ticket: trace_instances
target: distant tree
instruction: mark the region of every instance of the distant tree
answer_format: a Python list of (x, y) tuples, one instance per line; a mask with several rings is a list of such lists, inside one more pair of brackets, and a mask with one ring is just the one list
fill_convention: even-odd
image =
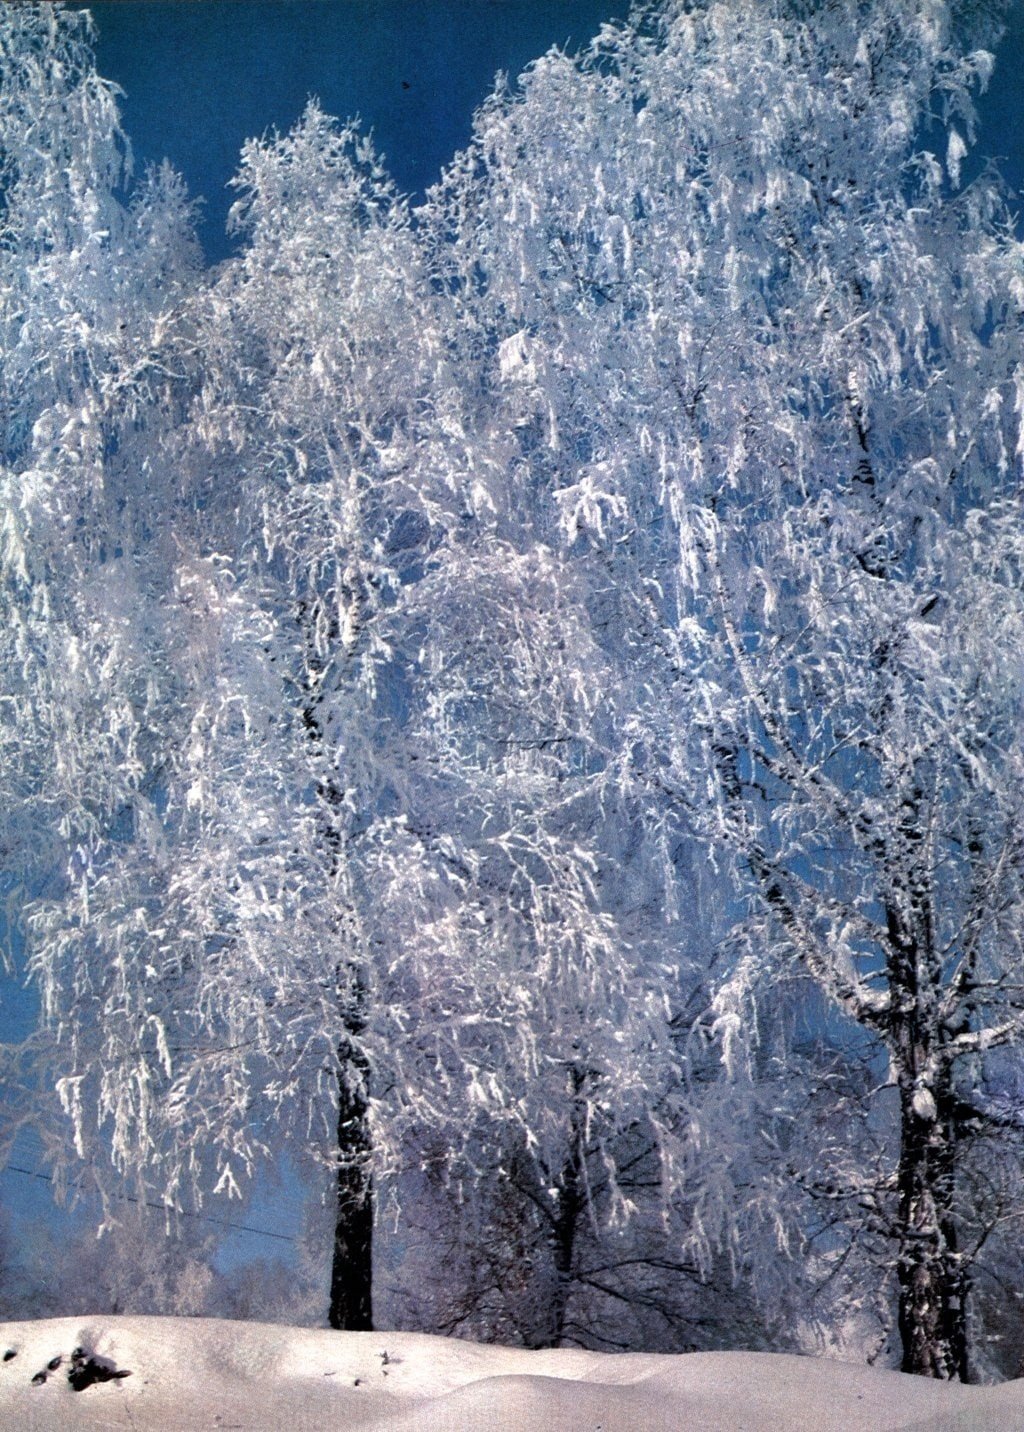
[(69, 1312), (154, 1315), (187, 1317), (208, 1315), (214, 1311), (219, 1282), (212, 1266), (216, 1237), (211, 1225), (169, 1226), (163, 1211), (134, 1204), (120, 1210), (116, 1226), (97, 1239), (95, 1229), (87, 1226), (66, 1241), (38, 1229), (29, 1260), (41, 1284), (31, 1316), (66, 1316)]
[[(732, 1219), (732, 1189), (725, 1182), (726, 1207), (713, 1210), (710, 1175), (692, 1179), (693, 1202), (676, 1185), (669, 1198), (657, 1144), (639, 1131), (584, 1149), (580, 1183), (586, 1194), (573, 1209), (559, 1168), (549, 1178), (529, 1148), (508, 1146), (500, 1163), (464, 1179), (454, 1177), (448, 1160), (440, 1153), (409, 1174), (397, 1217), (402, 1258), (389, 1270), (385, 1281), (388, 1316), (396, 1325), (528, 1347), (575, 1346), (606, 1351), (631, 1349), (672, 1352), (740, 1347), (800, 1351), (813, 1347), (811, 1322), (825, 1329), (832, 1306), (812, 1309), (810, 1293), (826, 1276), (804, 1277), (797, 1258), (780, 1253), (771, 1270), (758, 1253), (758, 1236), (774, 1239), (771, 1227), (758, 1218), (752, 1189), (749, 1225), (741, 1234)], [(705, 1163), (724, 1166), (729, 1150), (700, 1149)], [(702, 1223), (703, 1247), (697, 1247), (693, 1226)], [(439, 1265), (446, 1269), (443, 1280), (431, 1276)], [(730, 1226), (715, 1224), (716, 1211)]]

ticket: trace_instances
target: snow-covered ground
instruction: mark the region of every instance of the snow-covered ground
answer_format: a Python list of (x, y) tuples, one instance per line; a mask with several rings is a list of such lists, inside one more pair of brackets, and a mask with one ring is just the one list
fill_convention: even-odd
[[(12, 1429), (129, 1429), (133, 1432), (263, 1429), (310, 1432), (326, 1429), (396, 1428), (406, 1432), (685, 1432), (731, 1432), (918, 1428), (930, 1432), (1008, 1432), (1024, 1428), (1024, 1381), (984, 1388), (950, 1386), (847, 1364), (784, 1355), (717, 1353), (665, 1356), (641, 1354), (609, 1355), (570, 1350), (530, 1352), (414, 1334), (347, 1334), (223, 1320), (96, 1316), (0, 1324), (0, 1426)], [(69, 1377), (90, 1384), (75, 1390)]]

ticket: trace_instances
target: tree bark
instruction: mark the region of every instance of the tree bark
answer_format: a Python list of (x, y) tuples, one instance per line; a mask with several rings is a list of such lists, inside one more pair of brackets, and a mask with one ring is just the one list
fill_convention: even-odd
[[(903, 899), (887, 903), (890, 991), (892, 1002), (891, 1047), (898, 1071), (900, 1103), (900, 1139), (897, 1171), (898, 1289), (898, 1327), (902, 1340), (902, 1371), (944, 1380), (967, 1380), (966, 1268), (959, 1254), (954, 1204), (957, 1166), (957, 1127), (951, 1067), (940, 1051), (947, 1032), (937, 1012), (942, 966), (935, 953), (928, 881), (918, 863), (908, 861), (912, 874), (903, 887)], [(908, 803), (903, 835), (910, 847), (920, 842), (919, 792), (915, 791)]]
[(575, 1248), (579, 1222), (583, 1207), (583, 1197), (578, 1159), (575, 1150), (564, 1166), (561, 1186), (558, 1193), (558, 1208), (554, 1221), (552, 1239), (555, 1276), (551, 1314), (550, 1346), (559, 1347), (563, 1344), (567, 1311), (573, 1276)]
[(357, 1040), (365, 1024), (357, 995), (357, 1008), (347, 1023), (353, 1039), (339, 1053), (339, 1095), (337, 1133), (336, 1215), (330, 1283), (329, 1327), (349, 1331), (372, 1331), (373, 1201), (371, 1164), (372, 1144), (369, 1126), (369, 1067)]
[[(331, 1265), (328, 1323), (331, 1328), (347, 1331), (370, 1331), (373, 1326), (372, 1295), (374, 1207), (372, 1181), (373, 1144), (369, 1122), (370, 1068), (359, 1039), (366, 1028), (366, 987), (357, 970), (338, 967), (335, 972), (339, 1008), (343, 1010), (345, 1035), (338, 1049), (338, 1082), (336, 1202)], [(300, 601), (297, 621), (304, 638), (308, 670), (316, 676), (309, 681), (309, 698), (301, 711), (303, 722), (316, 763), (322, 760), (324, 752), (324, 731), (319, 683), (324, 667), (313, 643), (309, 602)], [(343, 856), (343, 834), (338, 816), (343, 806), (342, 790), (330, 773), (320, 772), (315, 785), (325, 813), (321, 834), (325, 850), (328, 877), (336, 875)], [(337, 621), (332, 619), (329, 636), (332, 645), (341, 640)]]
[(568, 1305), (574, 1273), (576, 1244), (580, 1220), (585, 1206), (582, 1091), (586, 1076), (582, 1070), (575, 1068), (571, 1071), (572, 1085), (572, 1108), (568, 1151), (559, 1178), (551, 1235), (555, 1280), (552, 1296), (547, 1346), (558, 1347), (563, 1344)]
[(947, 1076), (946, 1087), (931, 1091), (936, 1106), (934, 1116), (922, 1117), (909, 1088), (901, 1091), (901, 1139), (898, 1172), (900, 1247), (898, 1267), (898, 1325), (902, 1343), (902, 1371), (934, 1378), (968, 1380), (966, 1301), (968, 1291), (966, 1271), (959, 1253), (953, 1206), (956, 1152), (953, 1100)]

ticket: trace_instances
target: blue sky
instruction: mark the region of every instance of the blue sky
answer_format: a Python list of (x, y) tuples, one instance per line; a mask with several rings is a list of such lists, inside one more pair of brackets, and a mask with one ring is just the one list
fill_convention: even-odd
[(167, 156), (205, 202), (202, 238), (209, 258), (218, 260), (230, 250), (223, 228), (233, 194), (224, 187), (235, 170), (243, 140), (273, 128), (288, 130), (313, 94), (327, 112), (343, 119), (358, 115), (387, 157), (390, 171), (404, 193), (419, 193), (436, 178), (444, 162), (468, 139), (472, 114), (491, 89), (498, 69), (515, 74), (554, 44), (578, 47), (607, 20), (627, 10), (626, 0), (317, 0), (103, 0), (88, 6), (98, 25), (97, 68), (124, 88), (123, 119), (135, 151), (137, 169)]
[[(327, 112), (343, 119), (358, 115), (373, 133), (401, 190), (420, 194), (455, 150), (467, 141), (473, 112), (489, 92), (498, 69), (514, 75), (554, 44), (578, 47), (607, 20), (624, 15), (630, 0), (100, 0), (87, 6), (98, 25), (97, 67), (124, 88), (123, 117), (140, 172), (146, 163), (169, 158), (204, 204), (202, 239), (209, 259), (218, 260), (231, 251), (224, 224), (233, 195), (225, 186), (235, 170), (243, 140), (273, 128), (288, 130), (313, 94)], [(982, 103), (978, 154), (998, 156), (1007, 181), (1018, 191), (1024, 188), (1024, 1), (1013, 0), (1009, 30), (992, 84)]]

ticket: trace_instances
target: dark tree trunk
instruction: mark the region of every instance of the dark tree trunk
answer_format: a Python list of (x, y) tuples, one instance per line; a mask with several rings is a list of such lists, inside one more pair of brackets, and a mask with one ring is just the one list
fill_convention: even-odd
[[(344, 1037), (339, 1048), (335, 1225), (332, 1252), (328, 1320), (330, 1328), (348, 1331), (369, 1331), (373, 1328), (372, 1295), (374, 1205), (372, 1182), (372, 1141), (369, 1120), (370, 1069), (360, 1040), (366, 1026), (366, 986), (358, 971), (340, 966), (335, 971), (339, 1009), (343, 1011)], [(316, 675), (307, 679), (308, 699), (301, 713), (317, 772), (316, 787), (322, 810), (321, 831), (328, 879), (337, 874), (343, 854), (343, 791), (329, 767), (323, 769), (324, 727), (321, 704), (324, 663), (313, 642), (310, 602), (301, 600), (298, 609), (298, 624), (303, 634), (308, 671)], [(340, 636), (336, 619), (331, 619), (328, 643), (335, 646)], [(343, 594), (354, 602), (357, 595), (343, 587)]]
[(371, 1163), (372, 1147), (368, 1120), (369, 1067), (357, 1043), (364, 1024), (359, 1010), (348, 1022), (353, 1041), (340, 1051), (337, 1145), (338, 1160), (336, 1217), (331, 1270), (329, 1326), (342, 1331), (372, 1331), (373, 1204)]
[(575, 1270), (575, 1254), (580, 1221), (585, 1209), (585, 1204), (582, 1091), (586, 1076), (582, 1070), (572, 1069), (572, 1109), (568, 1151), (558, 1180), (555, 1210), (552, 1220), (551, 1241), (555, 1277), (545, 1346), (558, 1347), (563, 1344), (569, 1299)]
[(574, 1271), (576, 1241), (584, 1203), (578, 1146), (564, 1165), (552, 1235), (555, 1276), (551, 1314), (550, 1346), (561, 1346), (564, 1338), (566, 1318)]
[[(903, 899), (887, 904), (892, 1049), (897, 1061), (900, 1102), (900, 1141), (897, 1173), (898, 1291), (898, 1326), (902, 1343), (902, 1371), (934, 1378), (967, 1380), (966, 1266), (959, 1253), (955, 1213), (957, 1158), (957, 1129), (951, 1069), (941, 1050), (948, 1032), (938, 1012), (942, 962), (935, 955), (928, 882), (918, 861), (906, 862), (913, 874), (903, 886)], [(912, 851), (922, 838), (918, 790), (905, 802), (904, 840)]]
[(901, 1142), (898, 1172), (900, 1247), (898, 1267), (898, 1323), (902, 1344), (902, 1371), (935, 1378), (969, 1380), (966, 1307), (968, 1289), (966, 1268), (959, 1253), (954, 1208), (956, 1145), (952, 1095), (946, 1079), (945, 1086), (931, 1091), (936, 1110), (926, 1107), (926, 1117), (922, 1117), (909, 1090), (901, 1090)]

